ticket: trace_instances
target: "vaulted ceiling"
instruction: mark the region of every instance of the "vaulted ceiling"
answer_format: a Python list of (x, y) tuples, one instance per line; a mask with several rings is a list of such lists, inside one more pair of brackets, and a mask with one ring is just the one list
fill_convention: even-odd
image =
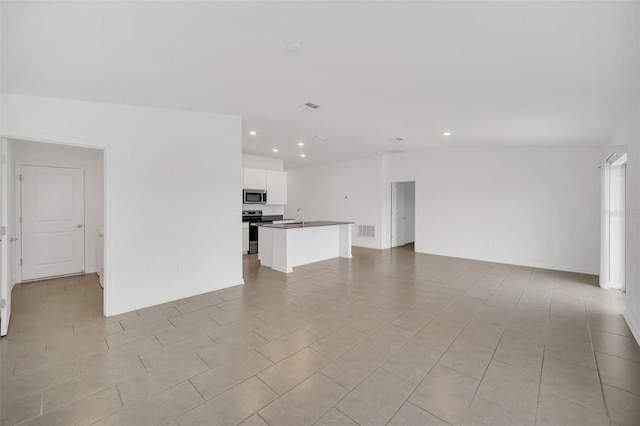
[[(386, 153), (393, 150), (413, 151), (436, 145), (604, 145), (623, 116), (639, 97), (639, 2), (454, 2), (266, 2), (2, 2), (2, 92), (240, 115), (243, 119), (243, 151), (283, 159), (287, 167)], [(320, 107), (308, 112), (297, 106), (310, 102)], [(303, 49), (291, 53), (286, 47), (299, 42)]]

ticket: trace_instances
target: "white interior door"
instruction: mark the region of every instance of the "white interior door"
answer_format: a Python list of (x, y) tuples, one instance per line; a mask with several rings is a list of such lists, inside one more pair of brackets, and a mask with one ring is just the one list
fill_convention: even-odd
[(392, 183), (391, 194), (391, 247), (396, 247), (404, 244), (404, 186), (400, 183)]
[(32, 280), (48, 277), (81, 273), (85, 271), (84, 246), (85, 239), (84, 214), (84, 171), (80, 169), (34, 166), (23, 166), (21, 171), (22, 231), (22, 280)]

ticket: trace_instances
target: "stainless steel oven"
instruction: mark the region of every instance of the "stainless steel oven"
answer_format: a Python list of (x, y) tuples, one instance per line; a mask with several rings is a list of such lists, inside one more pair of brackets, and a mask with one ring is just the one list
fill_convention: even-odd
[(248, 254), (253, 254), (258, 252), (258, 227), (254, 225), (262, 221), (262, 211), (258, 210), (242, 210), (242, 218), (243, 222), (249, 222), (249, 247)]
[(243, 204), (267, 204), (267, 193), (265, 190), (251, 189), (243, 189)]
[(283, 215), (267, 215), (263, 216), (261, 210), (242, 210), (242, 222), (249, 222), (249, 245), (248, 254), (253, 254), (258, 253), (259, 224), (271, 223), (275, 220), (283, 220)]

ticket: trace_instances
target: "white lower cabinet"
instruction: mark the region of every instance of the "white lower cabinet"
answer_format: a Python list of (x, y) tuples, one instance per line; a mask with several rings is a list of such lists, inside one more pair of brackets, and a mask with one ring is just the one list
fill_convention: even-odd
[(242, 225), (242, 254), (247, 254), (249, 250), (249, 223), (247, 222), (243, 222)]

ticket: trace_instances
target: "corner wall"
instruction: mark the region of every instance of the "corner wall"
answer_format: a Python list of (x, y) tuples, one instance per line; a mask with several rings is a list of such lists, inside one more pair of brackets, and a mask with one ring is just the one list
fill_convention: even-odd
[(240, 216), (241, 123), (239, 117), (231, 116), (37, 97), (11, 94), (2, 94), (2, 137), (57, 143), (105, 149), (105, 315), (109, 316), (242, 283), (241, 235)]

